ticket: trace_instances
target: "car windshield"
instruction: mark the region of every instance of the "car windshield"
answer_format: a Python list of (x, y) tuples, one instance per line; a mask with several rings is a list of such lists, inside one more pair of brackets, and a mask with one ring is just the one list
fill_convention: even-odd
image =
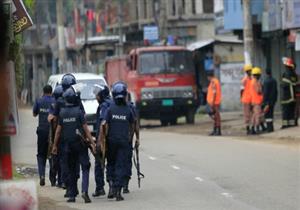
[(154, 52), (145, 52), (140, 55), (139, 62), (139, 73), (144, 74), (163, 74), (184, 73), (193, 73), (194, 71), (194, 66), (192, 58), (192, 53), (188, 51), (158, 51)]
[(80, 86), (81, 98), (83, 100), (91, 100), (95, 99), (94, 88), (94, 86), (95, 84), (100, 85), (105, 85), (105, 84), (104, 80), (100, 79), (93, 79), (89, 80), (77, 80), (77, 84)]

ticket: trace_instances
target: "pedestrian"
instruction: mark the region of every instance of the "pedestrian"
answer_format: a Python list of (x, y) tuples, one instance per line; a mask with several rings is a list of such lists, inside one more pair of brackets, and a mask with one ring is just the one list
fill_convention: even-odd
[[(69, 189), (68, 199), (67, 202), (75, 202), (77, 194), (78, 166), (80, 162), (83, 171), (82, 184), (82, 197), (86, 203), (90, 203), (91, 201), (88, 194), (89, 180), (89, 173), (90, 165), (88, 153), (88, 148), (86, 144), (90, 145), (93, 149), (94, 154), (95, 152), (95, 145), (93, 137), (92, 137), (85, 119), (84, 114), (80, 107), (78, 96), (72, 86), (64, 92), (63, 96), (65, 100), (65, 107), (62, 108), (59, 114), (59, 118), (58, 125), (56, 131), (54, 143), (52, 153), (57, 154), (58, 143), (60, 139), (65, 145), (63, 153), (64, 152), (67, 158), (67, 164), (69, 171), (68, 187)], [(83, 143), (77, 133), (84, 133), (87, 138), (85, 138), (86, 142)]]
[(251, 65), (245, 64), (247, 65), (244, 65), (243, 69), (246, 74), (243, 78), (241, 82), (242, 84), (241, 101), (243, 105), (244, 119), (244, 120), (246, 127), (246, 133), (248, 136), (251, 132), (251, 129), (250, 129), (252, 113), (251, 98), (251, 77), (252, 65)]
[(214, 76), (214, 72), (212, 71), (207, 71), (207, 77), (209, 81), (209, 85), (207, 91), (207, 102), (209, 107), (211, 111), (211, 116), (214, 121), (214, 126), (213, 131), (209, 134), (212, 136), (220, 136), (221, 134), (221, 118), (220, 114), (221, 94), (221, 86), (219, 80)]
[[(98, 101), (99, 105), (97, 109), (96, 116), (97, 121), (96, 124), (96, 129), (97, 127), (96, 134), (96, 139), (98, 139), (100, 130), (100, 124), (104, 118), (104, 113), (105, 115), (106, 110), (110, 105), (111, 101), (110, 97), (109, 88), (105, 85), (103, 86), (99, 85), (95, 85), (94, 93), (95, 93), (97, 101)], [(94, 171), (96, 186), (95, 192), (91, 195), (94, 197), (105, 195), (104, 184), (105, 186), (104, 177), (104, 166), (102, 166), (100, 158), (95, 158), (95, 166)], [(99, 154), (99, 153), (100, 152), (96, 153)]]
[(259, 67), (254, 67), (252, 70), (251, 90), (251, 104), (253, 108), (252, 123), (251, 134), (257, 134), (260, 132), (260, 128), (259, 127), (261, 124), (262, 110), (263, 94), (262, 85), (260, 81), (262, 71), (261, 70)]
[(37, 99), (33, 107), (33, 115), (34, 117), (38, 116), (38, 126), (36, 131), (37, 137), (37, 156), (38, 170), (40, 178), (40, 186), (44, 186), (45, 184), (45, 168), (47, 159), (49, 142), (48, 141), (50, 125), (47, 118), (49, 113), (49, 110), (52, 104), (56, 103), (55, 102), (54, 98), (52, 96), (52, 88), (50, 85), (46, 85), (43, 89), (43, 95), (41, 98)]
[(295, 120), (295, 111), (296, 103), (295, 92), (297, 81), (298, 80), (297, 75), (295, 71), (295, 65), (292, 59), (284, 57), (282, 60), (285, 67), (285, 70), (282, 76), (281, 83), (281, 95), (282, 115), (282, 127), (280, 128), (284, 129), (296, 125)]
[(266, 72), (266, 77), (263, 84), (263, 109), (265, 121), (267, 126), (266, 130), (268, 131), (266, 132), (273, 132), (274, 130), (273, 122), (274, 114), (274, 110), (277, 99), (278, 92), (277, 89), (277, 84), (276, 80), (272, 77), (272, 73), (270, 69), (267, 69)]
[[(126, 176), (126, 172), (128, 161), (128, 144), (131, 132), (133, 132), (133, 127), (134, 119), (133, 114), (131, 110), (126, 101), (127, 91), (127, 87), (122, 83), (115, 83), (112, 89), (113, 101), (108, 109), (107, 109), (104, 120), (101, 124), (100, 138), (98, 140), (97, 145), (101, 147), (102, 151), (106, 149), (104, 147), (105, 135), (107, 140), (107, 178), (110, 182), (109, 185), (112, 186), (112, 195), (108, 196), (108, 198), (116, 198), (116, 201), (124, 200), (121, 193), (122, 188), (124, 185)], [(107, 133), (103, 132), (107, 131)]]

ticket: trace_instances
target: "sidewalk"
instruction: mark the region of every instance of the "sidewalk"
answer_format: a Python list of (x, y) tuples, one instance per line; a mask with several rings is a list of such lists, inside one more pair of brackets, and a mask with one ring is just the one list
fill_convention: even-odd
[[(234, 112), (221, 112), (222, 124), (222, 135), (229, 137), (237, 137), (240, 139), (245, 139), (245, 138), (250, 140), (257, 139), (286, 140), (298, 141), (300, 144), (300, 127), (292, 127), (284, 130), (280, 129), (281, 127), (281, 117), (280, 113), (275, 113), (274, 126), (274, 132), (270, 133), (264, 133), (259, 135), (251, 136), (247, 136), (245, 127), (243, 115), (241, 111)], [(185, 124), (184, 118), (180, 118), (178, 121), (178, 125), (174, 126), (160, 127), (159, 121), (142, 121), (142, 129), (151, 130), (151, 129), (164, 132), (172, 132), (184, 134), (196, 134), (205, 136), (209, 134), (212, 128), (212, 121), (207, 114), (196, 114), (195, 125), (191, 125)]]

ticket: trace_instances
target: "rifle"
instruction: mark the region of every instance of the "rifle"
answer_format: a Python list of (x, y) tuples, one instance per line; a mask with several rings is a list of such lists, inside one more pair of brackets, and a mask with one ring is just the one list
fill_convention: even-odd
[(101, 125), (100, 135), (102, 136), (100, 136), (101, 142), (101, 155), (100, 153), (101, 160), (101, 164), (103, 171), (105, 167), (106, 149), (107, 149), (106, 146), (106, 139), (107, 131), (108, 127), (107, 129), (107, 125), (106, 123)]
[(141, 179), (146, 177), (144, 175), (140, 170), (139, 154), (139, 150), (137, 146), (134, 147), (135, 154), (133, 159), (135, 167), (137, 171), (138, 185), (139, 189), (140, 187)]
[(89, 143), (88, 145), (88, 141), (87, 141), (85, 136), (81, 133), (79, 129), (76, 129), (76, 134), (79, 138), (81, 141), (81, 142), (83, 145), (88, 147), (93, 155), (95, 156), (96, 159), (97, 157), (97, 156), (94, 152), (92, 147)]
[(52, 148), (54, 143), (55, 133), (56, 128), (56, 124), (54, 119), (53, 118), (50, 122), (50, 126), (48, 138), (48, 146), (47, 157), (50, 161), (52, 154)]

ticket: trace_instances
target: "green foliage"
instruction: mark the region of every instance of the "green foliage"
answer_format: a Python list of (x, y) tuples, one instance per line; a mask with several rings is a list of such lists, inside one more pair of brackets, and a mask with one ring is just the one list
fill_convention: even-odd
[(23, 72), (24, 64), (22, 60), (22, 50), (21, 46), (22, 42), (22, 36), (23, 35), (19, 34), (15, 36), (13, 41), (10, 45), (9, 50), (9, 57), (15, 64), (15, 72), (16, 78), (17, 92), (20, 93), (22, 88), (23, 83), (23, 79), (24, 75)]
[(28, 11), (31, 17), (32, 16), (33, 16), (35, 8), (35, 1), (37, 0), (23, 0), (23, 2)]

